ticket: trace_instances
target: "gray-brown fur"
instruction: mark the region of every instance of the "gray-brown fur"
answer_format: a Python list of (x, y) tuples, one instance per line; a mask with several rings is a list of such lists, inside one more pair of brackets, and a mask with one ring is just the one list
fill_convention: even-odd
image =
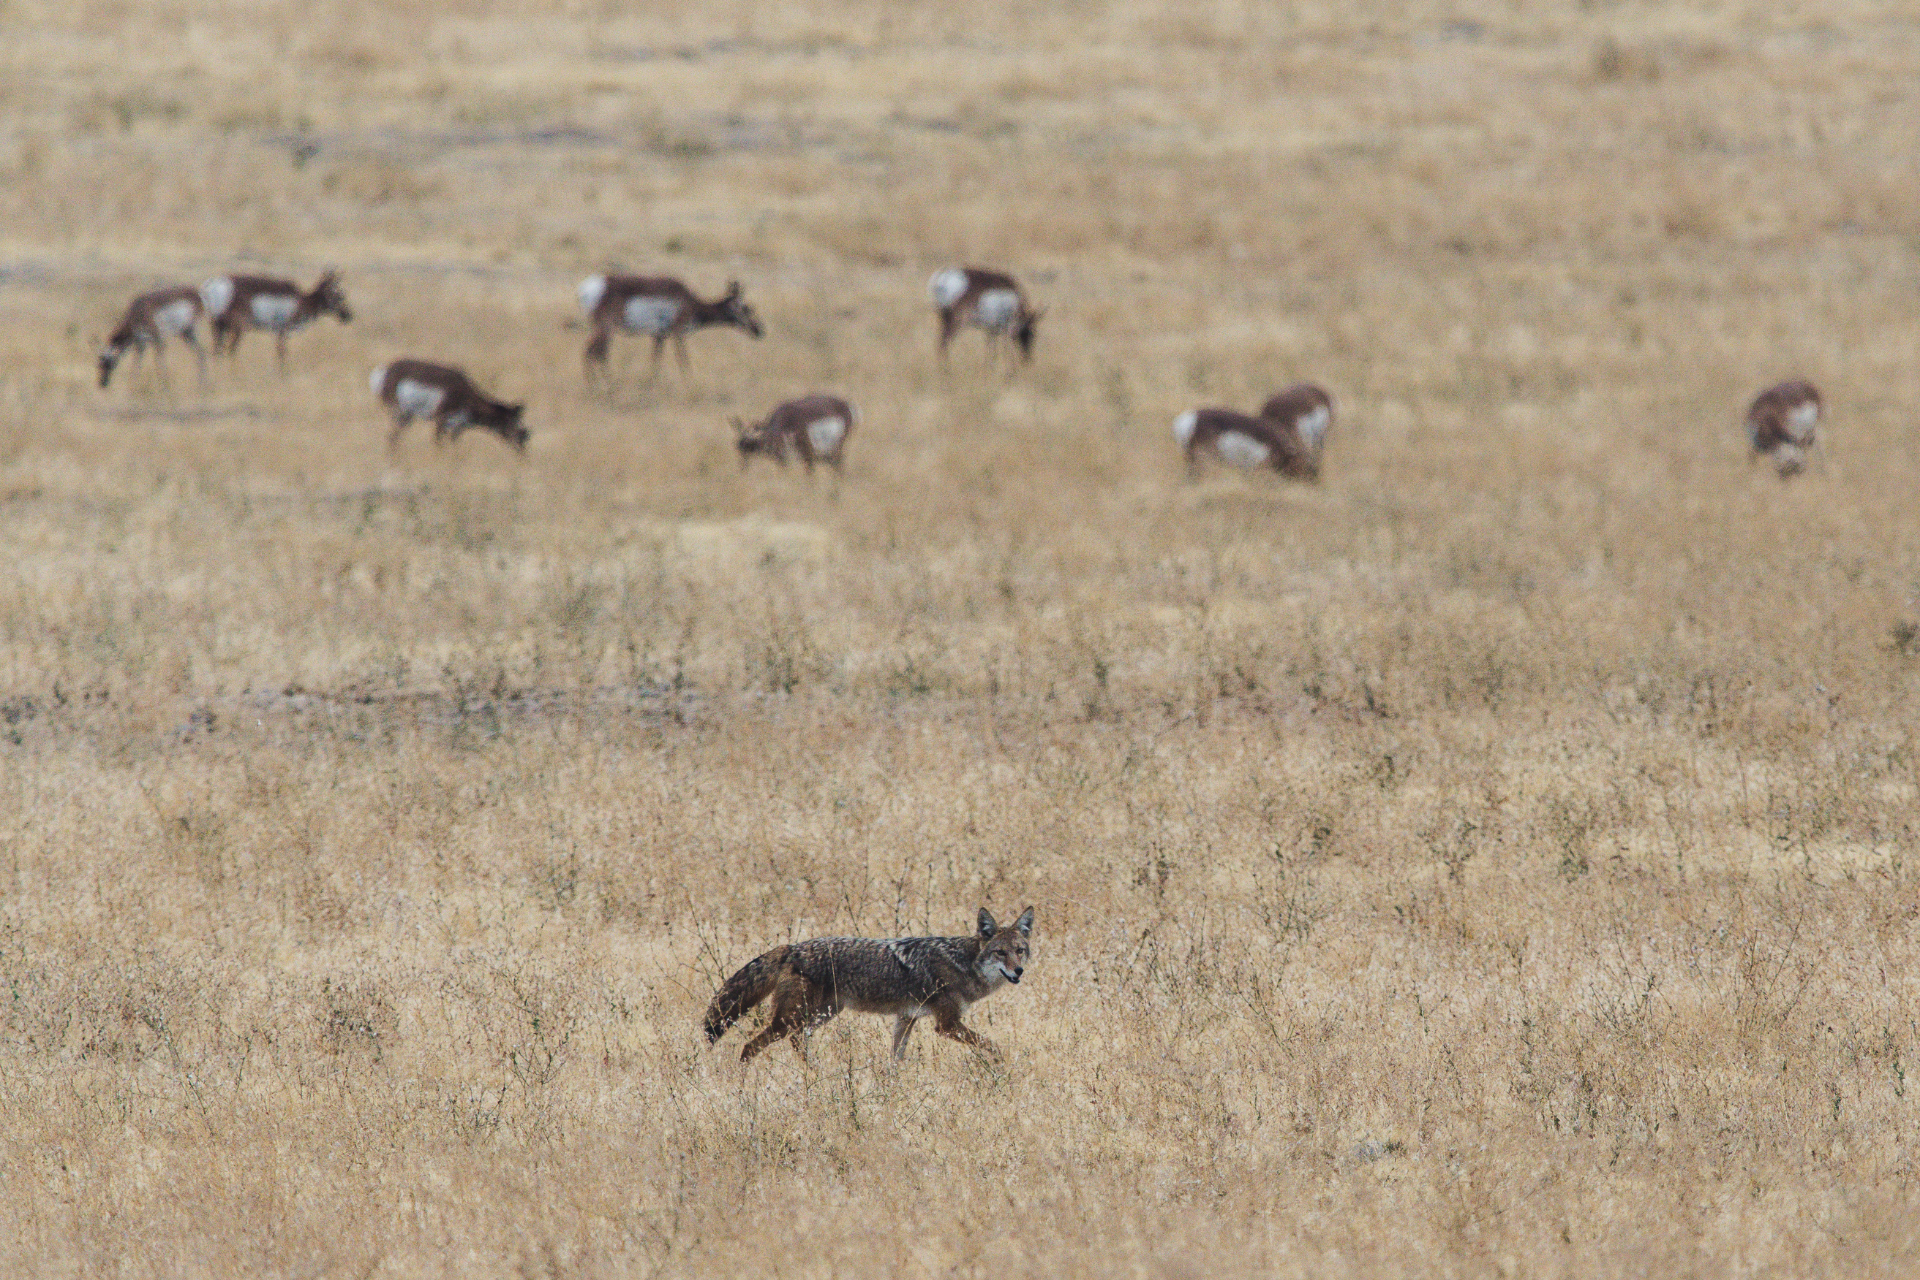
[(329, 269), (310, 290), (301, 290), (296, 283), (283, 279), (246, 275), (214, 276), (201, 286), (200, 295), (211, 321), (213, 351), (217, 354), (234, 352), (245, 330), (258, 328), (275, 334), (277, 364), (284, 370), (287, 334), (329, 314), (343, 323), (351, 322), (352, 314), (335, 273)]
[(741, 1056), (745, 1062), (780, 1039), (794, 1035), (797, 1051), (805, 1058), (805, 1034), (845, 1009), (894, 1016), (893, 1047), (895, 1059), (902, 1057), (914, 1023), (921, 1017), (933, 1017), (936, 1033), (998, 1058), (999, 1050), (961, 1021), (969, 1007), (1008, 982), (1019, 983), (1028, 957), (1034, 911), (1029, 906), (1013, 924), (1003, 927), (982, 907), (974, 936), (879, 939), (837, 937), (815, 939), (776, 948), (750, 961), (724, 983), (711, 1002), (703, 1024), (709, 1043), (717, 1042), (736, 1021), (762, 1002), (771, 1002), (767, 1026), (747, 1043)]
[(174, 286), (143, 293), (131, 301), (120, 323), (109, 337), (99, 356), (99, 387), (106, 388), (117, 365), (130, 349), (137, 358), (149, 347), (154, 350), (157, 367), (162, 367), (163, 338), (167, 333), (177, 336), (195, 352), (202, 381), (205, 376), (206, 354), (198, 340), (196, 328), (204, 310), (198, 290), (185, 286)]
[(1747, 413), (1746, 428), (1754, 454), (1767, 456), (1783, 479), (1804, 470), (1808, 451), (1813, 447), (1824, 404), (1818, 391), (1809, 381), (1793, 380), (1776, 385), (1764, 391), (1754, 400)]
[(809, 473), (818, 462), (840, 470), (848, 437), (858, 420), (857, 409), (841, 397), (815, 394), (782, 403), (765, 419), (748, 427), (735, 418), (736, 444), (743, 467), (754, 454), (766, 456), (784, 466), (790, 453), (799, 458)]
[(674, 341), (677, 360), (684, 373), (689, 367), (685, 343), (686, 332), (705, 327), (734, 326), (758, 340), (765, 332), (754, 310), (744, 300), (739, 282), (730, 280), (726, 293), (711, 302), (702, 300), (675, 277), (593, 276), (579, 286), (579, 299), (593, 331), (582, 357), (588, 374), (606, 365), (611, 335), (617, 329), (653, 336), (652, 366), (656, 371), (667, 339)]
[(417, 415), (426, 417), (434, 423), (436, 444), (455, 439), (468, 428), (480, 428), (496, 435), (523, 453), (530, 435), (522, 422), (524, 404), (502, 402), (481, 391), (462, 369), (414, 359), (400, 359), (373, 371), (371, 388), (393, 416), (395, 423), (388, 440), (389, 448), (396, 446), (400, 435)]

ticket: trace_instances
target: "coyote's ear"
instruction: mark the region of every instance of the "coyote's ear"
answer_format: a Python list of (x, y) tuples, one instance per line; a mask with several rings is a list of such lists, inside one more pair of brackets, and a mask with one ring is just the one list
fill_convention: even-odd
[(983, 940), (991, 939), (998, 930), (993, 915), (983, 906), (978, 913), (978, 936)]
[(1013, 927), (1024, 937), (1029, 937), (1031, 933), (1034, 914), (1033, 908), (1029, 905), (1016, 921)]

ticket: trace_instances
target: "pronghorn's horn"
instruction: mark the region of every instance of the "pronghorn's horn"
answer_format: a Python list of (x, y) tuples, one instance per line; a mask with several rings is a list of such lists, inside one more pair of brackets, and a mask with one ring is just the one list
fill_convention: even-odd
[(735, 430), (737, 438), (745, 438), (749, 433), (747, 427), (741, 419), (736, 416), (730, 418), (729, 421)]
[(741, 296), (742, 290), (741, 284), (736, 280), (731, 280), (728, 282), (727, 297), (730, 299), (735, 299)]

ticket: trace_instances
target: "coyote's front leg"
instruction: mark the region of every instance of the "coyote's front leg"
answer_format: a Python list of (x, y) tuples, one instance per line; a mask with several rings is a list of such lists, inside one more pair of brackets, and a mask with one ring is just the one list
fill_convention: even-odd
[(965, 1026), (961, 1021), (957, 1011), (943, 1009), (936, 1012), (935, 1029), (937, 1034), (964, 1044), (994, 1061), (1002, 1061), (1004, 1056), (994, 1043)]

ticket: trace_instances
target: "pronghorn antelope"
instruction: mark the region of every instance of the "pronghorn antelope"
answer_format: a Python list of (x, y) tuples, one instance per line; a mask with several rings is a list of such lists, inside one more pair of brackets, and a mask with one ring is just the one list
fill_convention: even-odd
[(810, 474), (817, 461), (841, 471), (845, 443), (858, 419), (858, 410), (844, 399), (817, 394), (782, 403), (764, 421), (748, 426), (736, 418), (732, 420), (743, 469), (753, 454), (765, 454), (784, 466), (790, 450), (798, 456)]
[(929, 281), (929, 292), (940, 319), (939, 351), (943, 359), (955, 334), (963, 326), (981, 327), (985, 334), (990, 355), (998, 337), (1008, 337), (1018, 348), (1024, 361), (1030, 361), (1037, 323), (1045, 311), (1031, 308), (1016, 281), (1004, 274), (974, 267), (949, 268), (935, 272)]
[(684, 338), (688, 330), (732, 324), (758, 340), (765, 332), (753, 309), (743, 300), (740, 283), (730, 280), (726, 294), (712, 302), (703, 301), (675, 278), (594, 275), (578, 285), (578, 299), (594, 331), (582, 358), (588, 372), (606, 365), (611, 334), (617, 328), (653, 336), (652, 366), (656, 372), (667, 338), (673, 338), (679, 365), (684, 373), (689, 367)]
[(206, 355), (197, 338), (196, 327), (202, 314), (202, 301), (197, 291), (190, 287), (180, 286), (165, 288), (142, 294), (132, 300), (119, 325), (109, 337), (99, 356), (99, 387), (107, 387), (115, 367), (130, 349), (137, 359), (149, 346), (154, 350), (156, 367), (162, 369), (163, 335), (172, 334), (194, 349), (203, 383), (206, 369)]
[(1806, 381), (1796, 380), (1779, 384), (1764, 391), (1754, 400), (1747, 413), (1746, 426), (1753, 453), (1767, 455), (1782, 478), (1790, 477), (1804, 469), (1808, 452), (1815, 443), (1817, 425), (1822, 413), (1822, 400), (1816, 388)]
[(530, 435), (522, 423), (524, 404), (499, 402), (478, 389), (461, 369), (413, 359), (400, 359), (374, 369), (369, 381), (374, 394), (389, 408), (395, 424), (388, 438), (389, 449), (396, 447), (401, 434), (417, 415), (433, 421), (435, 444), (457, 438), (467, 428), (481, 428), (497, 435), (523, 453)]
[(278, 365), (284, 372), (286, 334), (330, 313), (344, 323), (351, 322), (351, 313), (334, 272), (329, 269), (310, 290), (303, 292), (292, 281), (244, 275), (214, 277), (202, 284), (199, 295), (211, 320), (213, 347), (216, 354), (234, 352), (245, 329), (256, 328), (274, 333)]
[(1227, 464), (1243, 467), (1268, 467), (1290, 478), (1312, 480), (1318, 477), (1324, 440), (1333, 416), (1332, 400), (1322, 389), (1308, 384), (1297, 384), (1275, 394), (1266, 402), (1258, 418), (1217, 407), (1185, 411), (1174, 421), (1174, 434), (1184, 450), (1190, 475), (1197, 471), (1200, 453), (1209, 452)]

